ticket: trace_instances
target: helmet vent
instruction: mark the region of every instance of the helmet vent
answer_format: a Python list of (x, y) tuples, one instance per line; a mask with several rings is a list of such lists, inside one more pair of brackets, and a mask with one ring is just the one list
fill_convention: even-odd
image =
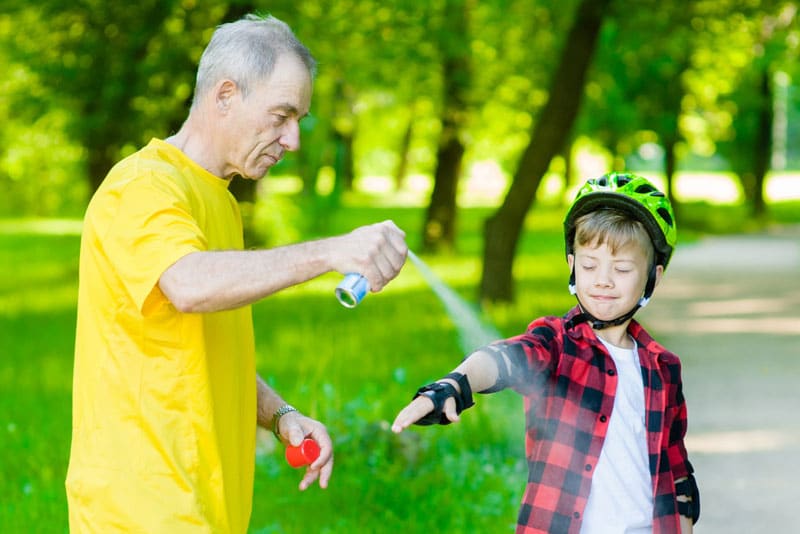
[(662, 207), (657, 208), (657, 212), (666, 223), (671, 227), (673, 226), (673, 220), (668, 210)]
[(616, 179), (617, 184), (619, 187), (623, 186), (627, 184), (631, 181), (631, 179), (630, 175), (624, 174), (622, 175), (618, 175)]
[(658, 192), (658, 190), (652, 186), (648, 184), (641, 184), (636, 188), (635, 192), (640, 194), (644, 194)]

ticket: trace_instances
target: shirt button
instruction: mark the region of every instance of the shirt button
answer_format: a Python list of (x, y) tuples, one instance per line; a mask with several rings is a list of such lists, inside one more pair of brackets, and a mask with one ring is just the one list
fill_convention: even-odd
[(586, 464), (585, 467), (585, 469), (587, 472), (592, 470), (592, 465), (590, 464)]
[(607, 372), (608, 375), (610, 376), (614, 376), (616, 374), (614, 369), (609, 369)]
[(605, 423), (607, 421), (607, 417), (605, 415), (601, 415), (599, 419), (600, 419), (600, 422)]
[(576, 511), (576, 512), (573, 513), (573, 517), (576, 519), (579, 519), (580, 517), (580, 513)]

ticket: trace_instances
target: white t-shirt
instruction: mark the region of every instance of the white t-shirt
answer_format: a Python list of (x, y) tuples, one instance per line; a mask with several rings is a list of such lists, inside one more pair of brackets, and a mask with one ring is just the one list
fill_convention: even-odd
[(608, 350), (616, 366), (618, 381), (613, 408), (605, 440), (595, 472), (592, 477), (591, 487), (580, 534), (643, 534), (652, 532), (653, 491), (649, 465), (645, 421), (644, 386), (635, 341), (633, 350), (614, 346), (600, 339)]

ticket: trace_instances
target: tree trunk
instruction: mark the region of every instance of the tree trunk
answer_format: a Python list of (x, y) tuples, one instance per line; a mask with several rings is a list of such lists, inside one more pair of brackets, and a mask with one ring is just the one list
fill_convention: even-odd
[(459, 133), (463, 125), (466, 105), (465, 95), (470, 83), (468, 34), (467, 29), (466, 6), (464, 0), (448, 0), (446, 8), (447, 26), (443, 34), (446, 41), (444, 45), (442, 127), (437, 158), (433, 189), (423, 228), (422, 245), (423, 251), (432, 252), (454, 249), (455, 241), (456, 197), (464, 147), (459, 138)]
[(242, 178), (241, 176), (236, 176), (230, 181), (229, 189), (238, 202), (255, 202), (256, 196), (256, 187), (257, 181), (255, 180)]
[[(92, 196), (118, 158), (121, 148), (132, 139), (123, 125), (132, 118), (136, 112), (130, 102), (137, 96), (141, 74), (139, 66), (146, 58), (152, 38), (162, 32), (161, 27), (166, 20), (172, 7), (169, 2), (153, 2), (142, 14), (142, 20), (152, 22), (143, 26), (147, 30), (142, 32), (131, 32), (131, 37), (114, 46), (109, 46), (95, 51), (92, 69), (98, 76), (83, 100), (82, 112), (83, 122), (89, 125), (81, 140), (88, 153), (88, 164), (89, 196)], [(97, 26), (94, 31), (104, 31), (105, 20), (89, 19)], [(114, 60), (119, 57), (125, 57), (126, 61), (118, 68), (113, 68)]]
[(89, 192), (90, 197), (97, 190), (116, 161), (115, 157), (110, 156), (111, 151), (106, 143), (98, 142), (92, 142), (93, 135), (89, 137), (84, 142), (87, 149), (87, 157), (88, 175), (91, 188)]
[(343, 191), (348, 191), (352, 190), (354, 174), (353, 155), (353, 131), (346, 134), (334, 129), (333, 134), (335, 149), (334, 163), (335, 175), (335, 184), (334, 189), (337, 196)]
[(424, 225), (423, 250), (427, 252), (440, 252), (444, 250), (454, 250), (455, 241), (456, 198), (460, 168), (464, 150), (463, 146), (455, 135), (451, 140), (437, 152), (437, 165), (434, 186)]
[(412, 113), (402, 138), (400, 147), (398, 152), (399, 156), (399, 162), (395, 172), (395, 189), (399, 190), (402, 188), (405, 177), (408, 171), (409, 154), (413, 132), (414, 114), (412, 105)]
[(677, 206), (674, 194), (674, 180), (677, 164), (677, 160), (675, 151), (676, 141), (676, 137), (666, 137), (663, 139), (664, 149), (665, 179), (667, 191), (667, 195), (674, 210)]
[(480, 289), (481, 301), (513, 301), (513, 284), (512, 267), (517, 245), (526, 214), (534, 201), (535, 194), (551, 160), (564, 146), (578, 112), (583, 91), (586, 74), (596, 47), (599, 33), (609, 0), (582, 0), (577, 9), (574, 22), (566, 38), (560, 61), (551, 83), (548, 100), (532, 130), (529, 145), (525, 150), (508, 192), (502, 205), (486, 222), (484, 232), (484, 244), (483, 271)]
[(760, 94), (758, 114), (758, 128), (756, 134), (754, 161), (754, 178), (752, 202), (753, 215), (757, 218), (762, 218), (766, 212), (766, 206), (764, 196), (764, 187), (765, 177), (769, 169), (771, 154), (772, 130), (774, 117), (772, 108), (773, 96), (769, 76), (769, 71), (766, 67), (761, 71), (760, 82)]
[(573, 168), (574, 166), (572, 155), (573, 155), (573, 146), (574, 138), (569, 138), (562, 150), (562, 156), (564, 159), (564, 179), (562, 188), (559, 193), (559, 197), (558, 206), (565, 206), (567, 201), (566, 193), (569, 189), (572, 183)]
[[(655, 123), (659, 125), (658, 133), (662, 140), (664, 151), (664, 167), (667, 196), (672, 206), (676, 216), (680, 221), (679, 212), (681, 208), (675, 196), (675, 190), (674, 186), (677, 169), (677, 160), (676, 147), (681, 137), (679, 118), (681, 111), (681, 104), (685, 93), (682, 81), (683, 75), (690, 66), (689, 58), (693, 47), (689, 45), (683, 51), (683, 55), (675, 60), (678, 67), (675, 77), (676, 82), (667, 84), (665, 104), (665, 109), (673, 110), (674, 113)], [(692, 11), (688, 11), (689, 17)]]

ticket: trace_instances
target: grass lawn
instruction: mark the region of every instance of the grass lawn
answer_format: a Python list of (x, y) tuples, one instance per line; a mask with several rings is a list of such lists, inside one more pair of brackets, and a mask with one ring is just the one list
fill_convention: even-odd
[[(301, 474), (288, 466), (270, 434), (260, 435), (251, 531), (255, 533), (436, 531), (511, 532), (527, 475), (523, 457), (524, 437), (521, 399), (509, 392), (479, 398), (477, 406), (465, 414), (461, 424), (447, 427), (416, 427), (397, 437), (388, 430), (389, 423), (418, 387), (447, 373), (464, 355), (454, 322), (411, 263), (383, 293), (369, 296), (355, 310), (339, 306), (332, 292), (341, 277), (328, 275), (253, 305), (259, 372), (296, 407), (327, 424), (336, 446), (336, 467), (329, 489), (296, 490)], [(63, 482), (70, 446), (71, 384), (79, 237), (73, 227), (24, 225), (11, 222), (0, 225), (0, 480), (0, 522), (3, 532), (65, 532), (68, 526)], [(529, 218), (515, 266), (517, 303), (484, 310), (484, 318), (505, 335), (519, 333), (535, 316), (564, 313), (574, 302), (566, 290), (560, 208), (537, 209)], [(480, 275), (481, 228), (488, 209), (466, 209), (460, 212), (459, 255), (425, 259), (434, 271), (467, 300), (473, 300)], [(417, 241), (424, 211), (419, 208), (374, 208), (350, 206), (332, 215), (330, 232), (346, 231), (358, 224), (392, 218), (407, 231), (412, 249)], [(734, 220), (718, 207), (688, 206), (689, 218), (703, 219), (698, 210), (718, 220)], [(798, 203), (775, 211), (782, 222), (799, 222)], [(691, 240), (699, 231), (686, 231)]]

